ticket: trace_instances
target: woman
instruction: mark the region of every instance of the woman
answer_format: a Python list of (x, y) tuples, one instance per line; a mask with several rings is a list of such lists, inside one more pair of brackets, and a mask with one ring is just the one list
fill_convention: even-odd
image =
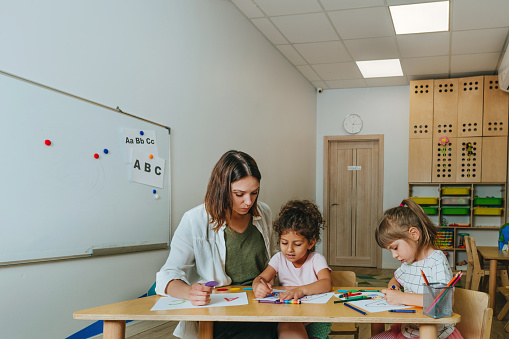
[[(251, 285), (253, 280), (264, 270), (269, 259), (275, 252), (275, 239), (272, 229), (272, 218), (270, 209), (266, 204), (257, 201), (260, 187), (261, 175), (254, 159), (245, 153), (237, 151), (228, 151), (220, 159), (213, 169), (208, 185), (204, 204), (194, 208), (185, 213), (173, 237), (169, 256), (165, 264), (156, 275), (156, 292), (160, 295), (167, 295), (188, 300), (194, 305), (205, 305), (209, 299), (213, 288), (205, 286), (205, 282), (215, 280), (220, 285)], [(214, 322), (214, 338), (274, 338), (277, 332), (277, 323), (240, 323)], [(173, 335), (184, 338), (198, 338), (198, 322), (181, 322)]]

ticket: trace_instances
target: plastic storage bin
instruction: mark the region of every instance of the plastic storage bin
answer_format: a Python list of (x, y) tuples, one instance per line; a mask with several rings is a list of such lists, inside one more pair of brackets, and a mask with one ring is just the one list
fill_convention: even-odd
[(438, 197), (410, 197), (412, 200), (418, 204), (423, 205), (434, 205), (438, 204)]
[(443, 197), (442, 198), (442, 204), (445, 205), (469, 205), (470, 203), (470, 201), (469, 197), (461, 196), (463, 197), (453, 196), (445, 196)]
[(438, 207), (431, 207), (423, 206), (422, 208), (426, 214), (430, 215), (434, 215), (438, 213)]
[(494, 206), (498, 206), (502, 205), (503, 199), (504, 198), (486, 197), (483, 198), (479, 197), (475, 197), (474, 200), (474, 205), (480, 205), (485, 206), (489, 205)]
[(453, 215), (468, 215), (470, 210), (470, 207), (442, 207), (442, 214)]
[(442, 195), (469, 195), (470, 193), (470, 187), (443, 187), (442, 190)]
[(477, 215), (501, 215), (503, 210), (503, 208), (498, 208), (480, 207), (474, 207), (474, 214)]

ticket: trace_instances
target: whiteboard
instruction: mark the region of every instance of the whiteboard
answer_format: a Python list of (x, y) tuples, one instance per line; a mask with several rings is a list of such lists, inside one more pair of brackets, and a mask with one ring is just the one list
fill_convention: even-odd
[[(0, 174), (2, 180), (0, 200), (0, 264), (22, 263), (50, 259), (92, 255), (101, 249), (122, 248), (134, 251), (139, 248), (167, 247), (170, 240), (170, 137), (169, 128), (133, 117), (71, 95), (0, 72), (0, 112), (3, 129)], [(148, 132), (156, 137), (157, 156), (165, 165), (161, 188), (129, 180), (132, 163), (126, 155), (124, 133), (128, 129)], [(51, 145), (46, 145), (45, 140), (50, 140)]]

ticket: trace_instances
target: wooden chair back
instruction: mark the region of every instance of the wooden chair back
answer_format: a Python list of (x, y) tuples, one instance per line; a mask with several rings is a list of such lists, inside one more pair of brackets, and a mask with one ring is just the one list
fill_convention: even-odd
[(355, 272), (351, 271), (333, 271), (332, 270), (331, 275), (333, 286), (353, 287), (357, 287), (358, 285)]
[(488, 339), (490, 338), (493, 313), (493, 309), (488, 307), (489, 297), (487, 293), (459, 288), (455, 288), (454, 294), (453, 311), (461, 315), (461, 321), (455, 325), (464, 339)]
[[(351, 271), (332, 271), (331, 274), (332, 282), (334, 287), (357, 287), (358, 285), (355, 272)], [(331, 327), (331, 331), (328, 336), (345, 335), (353, 335), (354, 339), (358, 339), (359, 335), (359, 327), (354, 323), (333, 323)]]
[(465, 235), (464, 240), (467, 257), (467, 264), (466, 283), (465, 288), (467, 289), (471, 289), (473, 272), (474, 262), (472, 251), (470, 244), (470, 237)]

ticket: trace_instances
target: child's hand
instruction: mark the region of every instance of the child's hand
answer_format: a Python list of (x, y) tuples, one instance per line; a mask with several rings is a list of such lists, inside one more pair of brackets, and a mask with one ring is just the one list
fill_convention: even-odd
[(279, 299), (282, 300), (287, 300), (294, 299), (296, 300), (301, 298), (305, 296), (304, 291), (301, 289), (303, 288), (297, 288), (289, 290), (288, 290), (285, 292), (279, 294)]
[(257, 284), (254, 288), (254, 293), (256, 298), (264, 298), (272, 293), (272, 288), (271, 284), (260, 279), (260, 283)]
[(387, 302), (391, 305), (398, 305), (405, 304), (403, 300), (404, 298), (404, 293), (398, 288), (396, 289), (383, 289), (381, 292), (385, 294), (385, 298)]

